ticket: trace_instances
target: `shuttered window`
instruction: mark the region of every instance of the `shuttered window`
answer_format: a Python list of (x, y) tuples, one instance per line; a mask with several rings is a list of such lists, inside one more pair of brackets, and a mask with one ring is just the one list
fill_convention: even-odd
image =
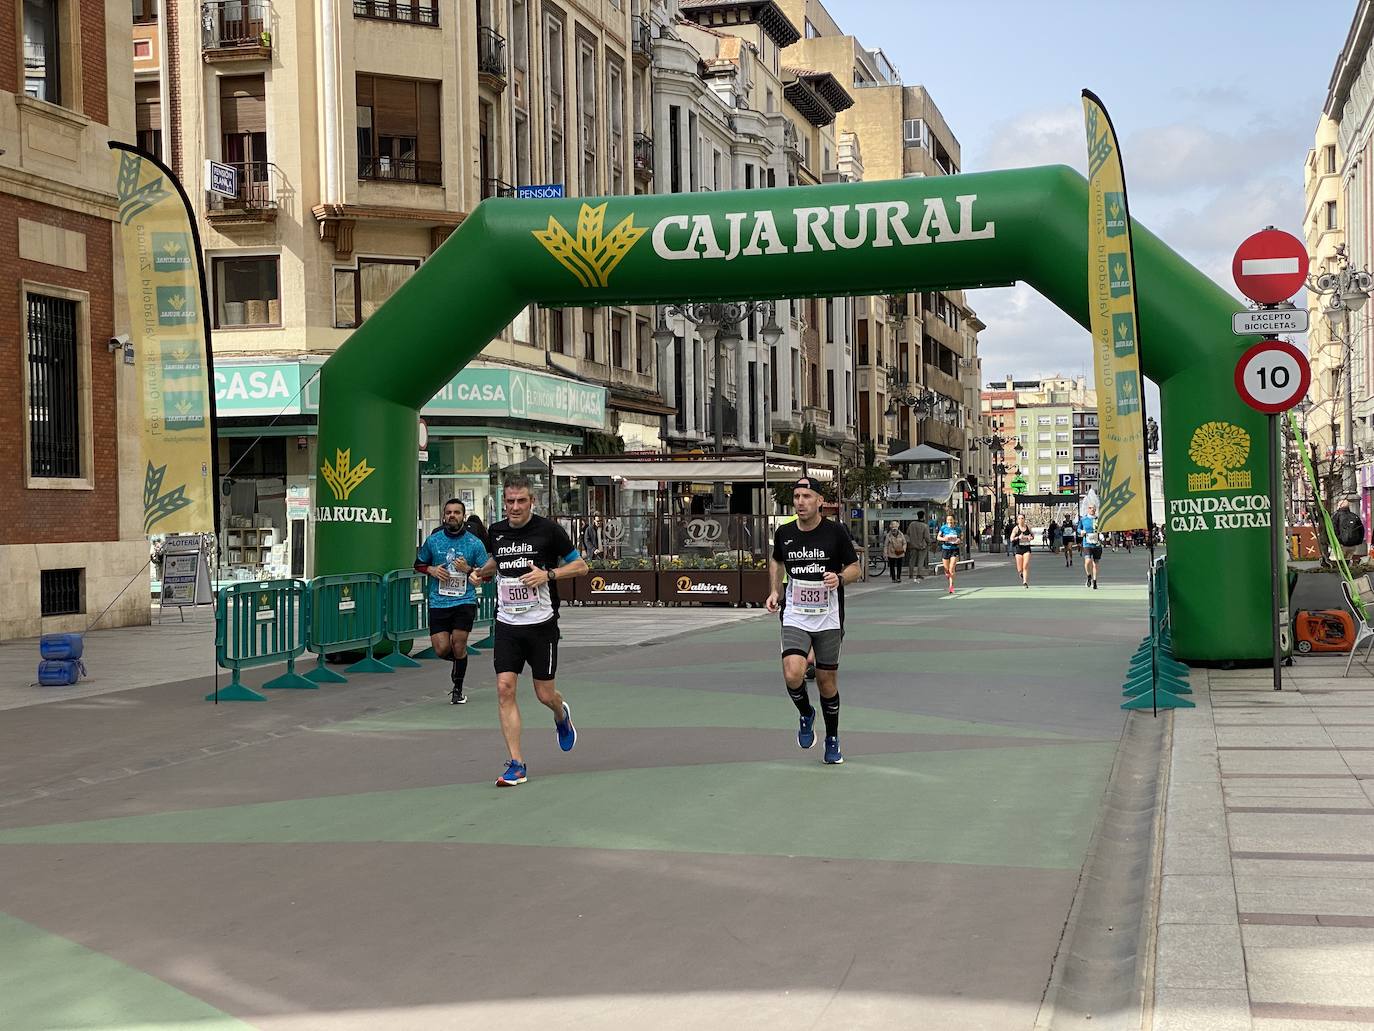
[(157, 81), (135, 82), (135, 106), (137, 143), (140, 148), (160, 159), (162, 155), (161, 140), (161, 118), (160, 87)]
[(360, 74), (356, 81), (356, 100), (358, 111), (358, 142), (359, 178), (388, 180), (436, 185), (442, 183), (442, 152), (440, 132), (440, 83)]
[(224, 134), (239, 134), (266, 133), (265, 81), (262, 75), (226, 76), (220, 79), (221, 129)]

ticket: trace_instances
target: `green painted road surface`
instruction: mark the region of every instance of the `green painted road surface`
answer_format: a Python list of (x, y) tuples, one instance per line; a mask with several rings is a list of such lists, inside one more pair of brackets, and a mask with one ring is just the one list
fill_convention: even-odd
[(545, 712), (522, 686), (530, 783), (511, 791), (492, 786), (504, 760), (488, 659), (472, 660), (468, 706), (447, 705), (444, 668), (356, 679), (346, 687), (274, 696), (266, 706), (204, 706), (199, 683), (16, 710), (0, 729), (0, 746), (34, 795), (0, 808), (0, 1023), (5, 1029), (569, 1027), (574, 1028), (1032, 1028), (1120, 739), (1119, 682), (1144, 628), (1144, 557), (1107, 555), (1102, 590), (1087, 591), (1077, 573), (1039, 555), (1028, 592), (997, 559), (962, 577), (952, 598), (939, 582), (870, 585), (851, 594), (841, 674), (843, 767), (795, 746), (796, 715), (780, 684), (777, 620), (768, 616), (637, 648), (583, 648), (567, 640), (561, 682), (580, 728), (577, 749), (560, 753)]

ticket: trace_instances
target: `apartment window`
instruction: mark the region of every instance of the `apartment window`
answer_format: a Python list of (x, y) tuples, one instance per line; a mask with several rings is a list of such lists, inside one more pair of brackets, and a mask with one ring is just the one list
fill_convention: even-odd
[(596, 322), (597, 308), (585, 308), (582, 313), (583, 341), (583, 358), (594, 363), (597, 359), (596, 338)]
[(716, 192), (720, 192), (722, 188), (722, 168), (721, 155), (720, 151), (713, 148), (712, 155), (712, 180), (713, 184), (712, 189)]
[(830, 414), (830, 426), (836, 426), (835, 385), (834, 371), (828, 369), (826, 372), (826, 399), (827, 409)]
[(360, 74), (356, 78), (358, 179), (405, 182), (439, 186), (442, 182), (440, 120), (440, 83)]
[(697, 192), (699, 185), (700, 161), (700, 141), (698, 127), (699, 120), (696, 113), (689, 111), (687, 120), (688, 128), (688, 148), (689, 152), (688, 169), (688, 187), (691, 192)]
[(1052, 424), (1052, 417), (1048, 416), (1040, 416), (1036, 418), (1039, 426), (1048, 426)]
[(81, 568), (40, 570), (40, 616), (45, 617), (81, 614), (85, 612), (83, 592), (85, 570)]
[(23, 43), (24, 89), (28, 96), (55, 104), (64, 104), (62, 36), (63, 21), (62, 0), (23, 0)]
[(1049, 443), (1051, 440), (1051, 434), (1046, 432), (1047, 433), (1040, 433), (1038, 437), (1038, 441), (1042, 443)]
[(611, 363), (614, 368), (619, 369), (626, 368), (624, 342), (624, 331), (625, 319), (623, 315), (616, 314), (611, 317)]
[(929, 149), (930, 143), (929, 133), (923, 119), (907, 119), (903, 121), (903, 142), (905, 148)]
[(1055, 425), (1069, 425), (1071, 421), (1071, 417), (1067, 415), (1059, 415), (1055, 417)]
[(652, 372), (652, 344), (649, 322), (641, 320), (636, 322), (636, 371), (643, 376)]
[(153, 51), (151, 39), (133, 39), (133, 55), (135, 62), (151, 60)]
[(765, 113), (774, 113), (776, 110), (776, 100), (774, 92), (770, 87), (766, 91), (766, 104)]
[(805, 38), (809, 39), (813, 38), (817, 38), (821, 35), (810, 19), (806, 18), (804, 21)]
[(155, 80), (135, 82), (136, 143), (139, 148), (161, 160), (162, 152), (160, 89), (159, 83)]
[(581, 165), (580, 191), (584, 196), (599, 193), (597, 169), (597, 145), (598, 137), (597, 114), (597, 64), (595, 43), (591, 39), (578, 36), (578, 98)]
[(415, 23), (433, 26), (438, 25), (438, 12), (436, 0), (354, 0), (353, 4), (355, 17), (361, 17)]
[(375, 312), (414, 272), (420, 265), (419, 259), (391, 258), (360, 258), (355, 268), (338, 268), (334, 269), (335, 289), (335, 328), (356, 328)]
[(1336, 147), (1332, 145), (1324, 147), (1325, 169), (1326, 174), (1331, 174), (1337, 172), (1336, 159)]
[(549, 313), (549, 349), (550, 353), (563, 354), (567, 353), (566, 330), (566, 312), (562, 309), (551, 309)]
[(212, 259), (212, 279), (215, 297), (215, 328), (280, 326), (279, 257), (273, 256), (216, 257)]
[(681, 135), (681, 108), (677, 106), (669, 106), (670, 188), (670, 192), (676, 193), (681, 191), (682, 184), (680, 139)]
[(770, 397), (770, 411), (776, 413), (778, 409), (777, 348), (773, 346), (770, 350), (769, 373)]
[(80, 403), (81, 321), (80, 302), (74, 298), (35, 293), (26, 294), (27, 371), (30, 473), (32, 477), (72, 479), (82, 477), (82, 432)]
[(156, 23), (158, 19), (157, 0), (132, 0), (132, 20), (136, 24)]
[(544, 42), (545, 63), (546, 121), (548, 130), (548, 162), (549, 182), (564, 182), (566, 170), (565, 133), (565, 101), (566, 89), (563, 22), (548, 14), (545, 19)]
[(619, 195), (625, 192), (624, 171), (626, 159), (624, 140), (625, 136), (624, 111), (624, 75), (620, 63), (608, 56), (606, 60), (608, 97), (607, 104), (609, 127), (610, 149), (608, 158), (610, 193)]
[(1338, 228), (1337, 213), (1337, 201), (1329, 201), (1325, 203), (1325, 229), (1332, 230)]
[(754, 402), (757, 397), (757, 364), (751, 360), (747, 366), (747, 382), (748, 396), (751, 402), (749, 406), (748, 440), (758, 440), (758, 404)]
[(1060, 459), (1070, 458), (1070, 451), (1067, 449), (1056, 449), (1055, 453), (1055, 457)]
[(1057, 432), (1055, 436), (1056, 440), (1061, 442), (1068, 441), (1071, 435), (1067, 432)]
[(1040, 476), (1047, 476), (1052, 475), (1053, 469), (1049, 466), (1043, 465), (1038, 467), (1038, 472)]
[(259, 75), (224, 76), (219, 79), (221, 146), (222, 161), (237, 166), (243, 183), (265, 183), (268, 179), (268, 149), (266, 139), (265, 77)]

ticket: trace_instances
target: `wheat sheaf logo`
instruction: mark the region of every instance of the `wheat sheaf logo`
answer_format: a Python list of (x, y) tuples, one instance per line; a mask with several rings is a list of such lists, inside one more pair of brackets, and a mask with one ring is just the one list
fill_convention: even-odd
[(1188, 453), (1191, 461), (1209, 472), (1189, 474), (1188, 489), (1193, 492), (1250, 489), (1252, 485), (1252, 472), (1242, 468), (1251, 453), (1251, 439), (1247, 432), (1234, 424), (1218, 421), (1203, 423), (1193, 432)]
[(606, 287), (611, 273), (648, 230), (633, 225), (633, 214), (628, 215), (607, 234), (603, 234), (607, 203), (593, 207), (584, 203), (580, 209), (574, 237), (551, 215), (546, 229), (533, 231), (533, 235), (552, 256), (575, 276), (584, 288)]
[(356, 465), (351, 464), (351, 449), (336, 449), (336, 456), (333, 464), (326, 460), (321, 466), (321, 474), (337, 500), (341, 502), (346, 501), (353, 490), (375, 471), (373, 467), (369, 466), (365, 458), (361, 458)]

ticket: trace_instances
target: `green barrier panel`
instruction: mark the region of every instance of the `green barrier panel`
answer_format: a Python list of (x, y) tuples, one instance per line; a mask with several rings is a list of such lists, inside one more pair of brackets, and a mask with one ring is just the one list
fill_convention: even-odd
[(1169, 604), (1167, 556), (1160, 556), (1151, 571), (1154, 581), (1150, 611), (1150, 631), (1128, 663), (1127, 677), (1121, 693), (1129, 699), (1120, 706), (1124, 710), (1136, 710), (1174, 708), (1193, 708), (1196, 704), (1181, 696), (1193, 693), (1186, 680), (1190, 672), (1187, 665), (1174, 660), (1169, 642), (1170, 608)]
[(480, 654), (479, 649), (488, 649), (494, 647), (495, 640), (496, 588), (494, 581), (483, 584), (478, 591), (477, 611), (474, 624), (474, 633), (478, 625), (486, 625), (487, 629), (486, 635), (482, 640), (475, 642), (469, 641), (468, 655)]
[(383, 637), (392, 644), (391, 652), (378, 661), (392, 669), (421, 667), (421, 663), (401, 652), (401, 643), (413, 641), (417, 637), (428, 634), (428, 611), (429, 577), (412, 569), (402, 569), (387, 573), (383, 578), (383, 596), (384, 600)]
[(216, 659), (219, 666), (233, 671), (231, 681), (226, 688), (206, 696), (206, 701), (263, 701), (265, 696), (244, 685), (240, 680), (241, 670), (286, 661), (287, 672), (263, 685), (265, 689), (286, 688), (315, 688), (313, 683), (296, 673), (294, 660), (306, 651), (306, 584), (298, 580), (275, 580), (237, 584), (220, 588), (216, 610)]
[(326, 654), (367, 649), (366, 657), (345, 668), (346, 673), (373, 672), (383, 673), (392, 671), (373, 655), (373, 648), (383, 640), (382, 575), (377, 573), (353, 573), (317, 577), (308, 584), (308, 649), (318, 655), (318, 666), (304, 675), (318, 683), (347, 683), (347, 677), (326, 668)]
[[(321, 573), (402, 568), (413, 559), (418, 411), (527, 305), (584, 306), (880, 294), (999, 285), (1025, 280), (1082, 325), (1088, 327), (1088, 193), (1085, 179), (1069, 167), (1050, 166), (997, 172), (748, 191), (535, 200), (489, 199), (330, 357), (322, 369), (318, 475), (314, 503), (316, 569)], [(1169, 587), (1175, 645), (1181, 659), (1213, 661), (1265, 658), (1271, 649), (1268, 542), (1270, 437), (1265, 416), (1241, 402), (1234, 387), (1234, 364), (1246, 345), (1231, 329), (1231, 317), (1243, 306), (1137, 222), (1133, 233), (1140, 325), (1121, 328), (1123, 341), (1140, 340), (1143, 371), (1159, 385), (1169, 551), (1177, 560)], [(509, 386), (524, 410), (574, 422), (582, 415), (573, 396), (528, 387), (517, 369)]]

